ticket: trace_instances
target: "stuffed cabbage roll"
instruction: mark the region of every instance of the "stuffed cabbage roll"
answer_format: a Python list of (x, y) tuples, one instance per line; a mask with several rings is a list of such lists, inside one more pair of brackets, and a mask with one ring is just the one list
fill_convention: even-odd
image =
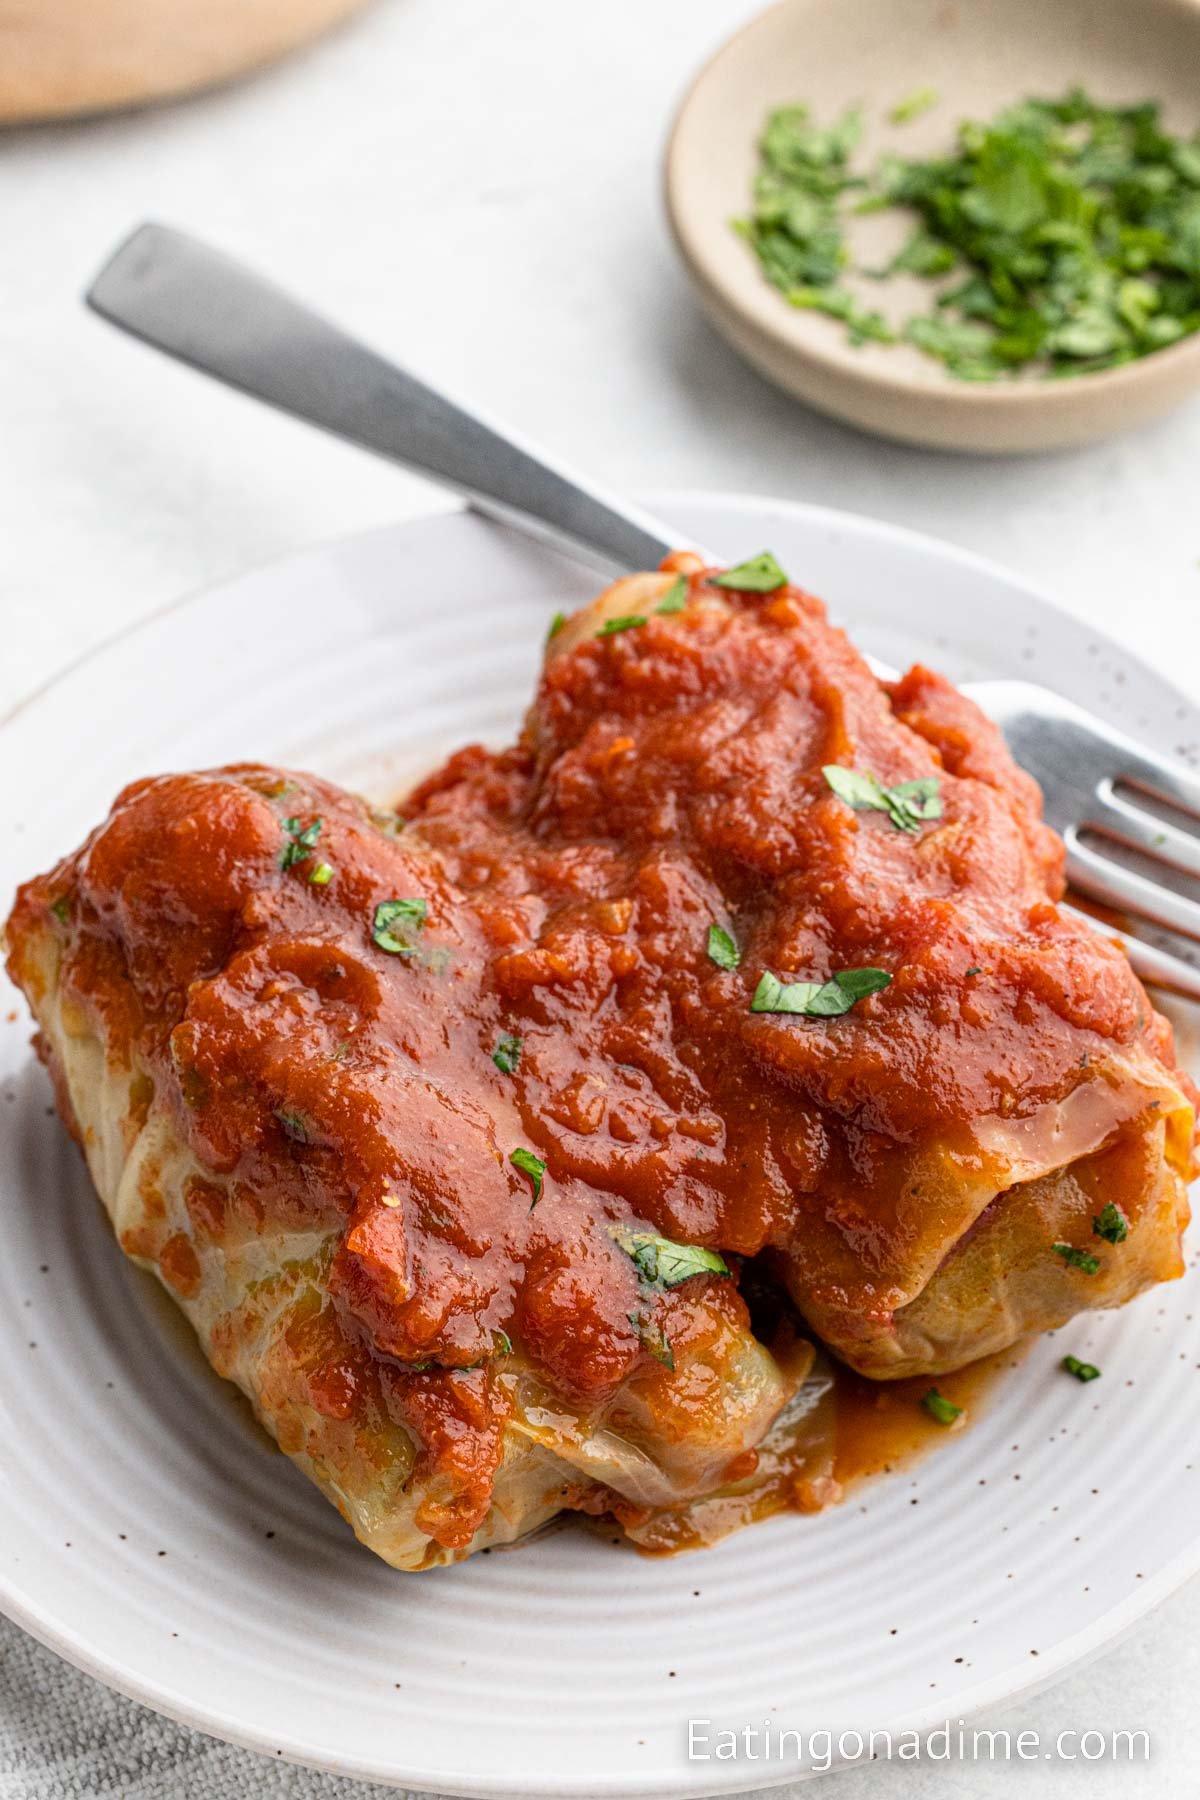
[(461, 751), (392, 815), (311, 776), (249, 766), (137, 782), (79, 851), (22, 890), (7, 928), (10, 970), (29, 998), (59, 1100), (125, 1251), (159, 1275), (195, 1326), (208, 1357), (374, 1550), (400, 1568), (422, 1568), (527, 1534), (562, 1510), (610, 1514), (647, 1544), (662, 1544), (694, 1510), (699, 1538), (755, 1511), (754, 1483), (770, 1480), (771, 1503), (810, 1506), (831, 1464), (825, 1381), (806, 1385), (816, 1337), (861, 1373), (936, 1374), (1178, 1273), (1194, 1132), (1193, 1090), (1175, 1065), (1170, 1035), (1116, 946), (1059, 910), (1063, 853), (993, 727), (943, 680), (921, 669), (887, 688), (768, 557), (723, 574), (685, 555), (617, 586), (552, 633), (538, 694), (515, 747)]

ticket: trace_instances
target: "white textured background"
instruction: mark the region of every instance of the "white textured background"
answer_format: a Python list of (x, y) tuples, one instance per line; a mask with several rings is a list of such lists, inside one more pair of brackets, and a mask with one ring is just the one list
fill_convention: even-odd
[[(131, 344), (83, 312), (77, 296), (114, 241), (146, 216), (183, 225), (251, 259), (388, 352), (619, 486), (742, 489), (821, 501), (920, 527), (1007, 562), (1195, 689), (1200, 648), (1200, 405), (1092, 451), (1019, 462), (954, 459), (875, 443), (780, 398), (737, 362), (696, 315), (666, 240), (658, 199), (658, 158), (668, 116), (691, 70), (753, 8), (729, 0), (384, 0), (337, 36), (257, 80), (168, 110), (0, 137), (0, 712), (95, 642), (183, 593), (295, 547), (443, 504), (424, 484), (276, 418)], [(170, 1726), (104, 1692), (0, 1624), (0, 1800), (175, 1800), (361, 1799), (374, 1789), (282, 1769)], [(1041, 1731), (1144, 1726), (1154, 1739), (1148, 1767), (1069, 1763), (871, 1768), (839, 1777), (839, 1800), (867, 1800), (894, 1791), (930, 1800), (1023, 1793), (1044, 1800), (1090, 1791), (1192, 1800), (1200, 1784), (1200, 1590), (1194, 1584), (1099, 1662), (995, 1723)]]

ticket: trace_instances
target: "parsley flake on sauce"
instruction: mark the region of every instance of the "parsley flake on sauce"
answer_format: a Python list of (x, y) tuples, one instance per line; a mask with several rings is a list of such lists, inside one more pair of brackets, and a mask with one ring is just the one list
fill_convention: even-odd
[(1128, 1218), (1116, 1204), (1110, 1201), (1104, 1207), (1099, 1215), (1093, 1218), (1092, 1230), (1094, 1234), (1114, 1246), (1123, 1242), (1128, 1238), (1129, 1227)]
[(1085, 1383), (1100, 1378), (1101, 1372), (1096, 1365), (1084, 1362), (1072, 1355), (1068, 1355), (1063, 1358), (1061, 1365), (1064, 1371), (1072, 1375), (1079, 1381)]
[(826, 983), (809, 982), (783, 983), (770, 971), (763, 972), (751, 1002), (750, 1010), (754, 1012), (794, 1014), (811, 1017), (834, 1017), (848, 1013), (858, 1000), (886, 988), (893, 979), (891, 974), (881, 969), (871, 967), (838, 972)]
[(919, 832), (922, 823), (943, 817), (943, 808), (937, 776), (916, 779), (885, 787), (872, 772), (851, 770), (835, 764), (823, 766), (822, 773), (827, 784), (840, 800), (855, 810), (873, 810), (886, 812), (895, 828), (912, 833)]
[(373, 922), (373, 940), (379, 947), (392, 954), (410, 956), (418, 954), (418, 947), (394, 927), (407, 926), (414, 932), (423, 929), (427, 914), (427, 900), (417, 897), (387, 900), (376, 905)]
[(285, 871), (310, 857), (322, 830), (323, 820), (319, 817), (302, 830), (299, 817), (291, 817), (282, 821), (282, 828), (288, 840), (280, 852), (279, 861), (280, 868)]
[(734, 591), (764, 593), (771, 593), (787, 585), (788, 578), (771, 552), (766, 551), (747, 561), (726, 570), (721, 574), (711, 578), (712, 585)]
[(332, 879), (334, 871), (331, 865), (326, 862), (320, 862), (311, 871), (308, 878), (309, 884), (320, 887), (328, 885)]
[(624, 615), (610, 618), (602, 625), (596, 635), (601, 638), (644, 626), (648, 622), (647, 615)]
[(936, 1387), (931, 1387), (920, 1402), (924, 1410), (940, 1425), (946, 1427), (952, 1425), (962, 1414), (964, 1409), (955, 1404), (940, 1394)]
[(297, 1143), (307, 1145), (312, 1143), (313, 1139), (311, 1128), (303, 1113), (295, 1109), (279, 1108), (274, 1111), (274, 1116), (288, 1138)]
[(1099, 1257), (1066, 1243), (1059, 1241), (1052, 1244), (1052, 1250), (1070, 1267), (1075, 1268), (1092, 1277), (1098, 1272), (1101, 1266)]
[(524, 1147), (519, 1147), (510, 1153), (510, 1163), (529, 1178), (533, 1195), (530, 1210), (535, 1206), (542, 1196), (546, 1164), (531, 1151)]
[(546, 643), (548, 644), (554, 640), (567, 623), (567, 614), (561, 610), (556, 612), (552, 619), (546, 635)]
[(709, 958), (715, 965), (724, 970), (733, 970), (740, 964), (741, 952), (733, 936), (726, 930), (714, 922), (708, 929), (706, 944), (706, 952)]
[(661, 1325), (655, 1320), (640, 1313), (632, 1312), (627, 1315), (631, 1325), (637, 1334), (641, 1345), (652, 1357), (670, 1371), (675, 1371), (675, 1361), (672, 1345)]
[(671, 1289), (696, 1274), (709, 1273), (728, 1278), (730, 1272), (723, 1258), (716, 1252), (701, 1246), (683, 1245), (652, 1233), (630, 1231), (615, 1226), (612, 1233), (614, 1240), (633, 1262), (640, 1278), (648, 1285)]
[(390, 809), (373, 807), (368, 809), (368, 816), (373, 826), (385, 836), (391, 838), (398, 837), (405, 827), (404, 817)]
[(688, 584), (686, 578), (681, 575), (676, 578), (654, 609), (656, 615), (671, 615), (681, 612), (686, 609), (688, 594)]
[(501, 1034), (492, 1053), (492, 1061), (503, 1074), (513, 1074), (517, 1069), (523, 1044), (522, 1037), (509, 1034)]

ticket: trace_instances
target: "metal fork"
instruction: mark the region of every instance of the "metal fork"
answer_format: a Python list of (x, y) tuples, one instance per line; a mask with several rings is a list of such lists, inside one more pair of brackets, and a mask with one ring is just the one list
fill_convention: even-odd
[[(119, 246), (86, 295), (93, 310), (144, 341), (237, 389), (434, 479), (464, 495), (473, 507), (612, 571), (652, 569), (672, 550), (695, 546), (660, 520), (605, 491), (389, 363), (238, 263), (180, 232), (149, 223)], [(1031, 684), (999, 681), (973, 684), (967, 690), (1002, 728), (1017, 759), (1043, 787), (1048, 822), (1065, 838), (1072, 887), (1123, 915), (1124, 932), (1081, 913), (1096, 929), (1121, 937), (1140, 976), (1162, 987), (1200, 1000), (1200, 966), (1189, 960), (1186, 944), (1200, 944), (1200, 905), (1187, 886), (1200, 878), (1200, 836), (1160, 814), (1167, 808), (1200, 826), (1200, 778), (1144, 748), (1050, 691)]]

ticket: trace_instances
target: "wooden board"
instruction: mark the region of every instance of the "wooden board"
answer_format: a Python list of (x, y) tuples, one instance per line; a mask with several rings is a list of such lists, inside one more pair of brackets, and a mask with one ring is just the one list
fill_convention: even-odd
[(99, 112), (147, 103), (224, 81), (282, 55), (360, 8), (366, 0), (0, 0), (0, 124)]

